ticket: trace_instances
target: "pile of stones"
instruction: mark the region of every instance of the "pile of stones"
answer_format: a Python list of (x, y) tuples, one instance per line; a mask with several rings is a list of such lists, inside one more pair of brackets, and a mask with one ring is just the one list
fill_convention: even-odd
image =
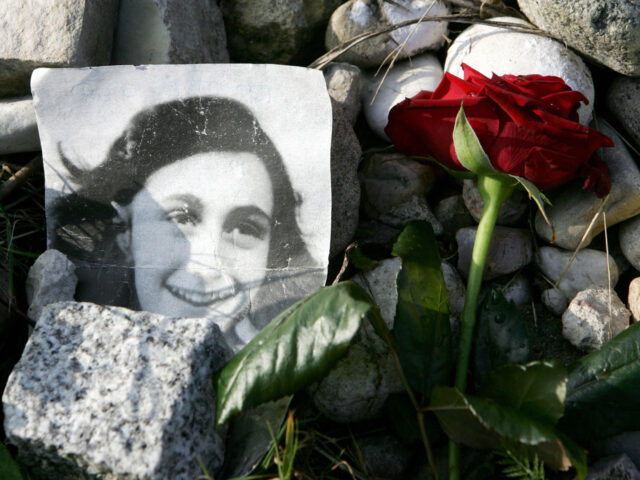
[[(562, 342), (570, 358), (597, 349), (640, 317), (640, 4), (635, 0), (521, 0), (508, 2), (397, 0), (281, 0), (135, 0), (44, 0), (36, 2), (16, 1), (0, 2), (0, 155), (39, 151), (40, 146), (28, 80), (36, 67), (83, 67), (116, 64), (253, 62), (304, 65), (361, 34), (381, 29), (388, 30), (312, 64), (323, 71), (333, 104), (331, 257), (338, 263), (349, 243), (390, 245), (406, 223), (419, 219), (430, 222), (447, 257), (443, 264), (454, 328), (462, 309), (464, 286), (482, 203), (475, 181), (450, 179), (435, 166), (410, 159), (392, 150), (384, 131), (390, 107), (422, 90), (434, 90), (446, 71), (460, 76), (463, 61), (482, 73), (555, 75), (589, 99), (579, 110), (580, 121), (605, 133), (616, 145), (600, 152), (611, 173), (611, 193), (601, 200), (575, 182), (546, 193), (553, 204), (547, 211), (555, 234), (523, 193), (516, 194), (503, 206), (491, 246), (485, 280), (523, 309), (550, 316), (563, 337), (547, 343)], [(24, 352), (38, 368), (54, 368), (55, 376), (18, 368), (5, 397), (5, 429), (32, 466), (57, 479), (57, 474), (123, 475), (127, 478), (195, 478), (200, 472), (179, 462), (181, 448), (212, 461), (208, 466), (214, 471), (222, 460), (222, 442), (207, 423), (196, 426), (194, 418), (206, 418), (207, 377), (229, 358), (217, 335), (194, 323), (167, 325), (149, 314), (73, 302), (46, 307), (50, 302), (74, 299), (73, 266), (55, 252), (47, 252), (30, 273), (31, 318), (40, 325)], [(374, 333), (364, 329), (347, 356), (326, 379), (309, 389), (317, 407), (334, 421), (353, 422), (377, 417), (389, 394), (402, 390), (388, 352)], [(391, 327), (397, 299), (394, 282), (400, 267), (398, 260), (384, 260), (373, 270), (355, 278), (371, 291)], [(592, 469), (602, 478), (624, 465), (631, 479), (640, 465), (640, 433), (614, 439), (594, 450), (605, 456), (626, 454)], [(78, 361), (68, 355), (67, 344), (88, 355), (105, 354), (96, 372), (87, 372), (85, 384), (70, 384), (67, 377)], [(124, 341), (135, 343), (135, 356), (119, 362), (129, 370), (109, 373), (110, 357), (121, 351)], [(447, 23), (446, 17), (464, 7), (483, 21), (467, 25)], [(388, 465), (407, 465), (400, 448), (375, 440), (367, 450), (399, 453)], [(29, 408), (39, 411), (49, 420), (38, 426), (27, 422)], [(76, 425), (92, 425), (91, 431), (58, 424), (72, 417), (84, 419)], [(427, 15), (444, 18), (389, 28)], [(184, 445), (171, 436), (189, 432), (191, 444)], [(403, 471), (380, 473), (380, 477), (403, 478)], [(132, 429), (132, 411), (144, 431)], [(95, 404), (109, 414), (94, 416)], [(86, 453), (76, 450), (78, 444), (91, 445)], [(538, 331), (544, 345), (549, 332)], [(161, 336), (164, 344), (147, 340)]]

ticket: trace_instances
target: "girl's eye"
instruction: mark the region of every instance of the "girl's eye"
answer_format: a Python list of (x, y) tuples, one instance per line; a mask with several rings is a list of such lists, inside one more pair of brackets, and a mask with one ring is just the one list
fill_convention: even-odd
[(270, 217), (261, 209), (253, 204), (248, 206), (240, 206), (231, 210), (225, 217), (222, 227), (222, 236), (226, 243), (230, 244), (237, 248), (244, 249), (251, 249), (263, 246), (266, 241), (270, 238), (271, 226), (272, 223)]
[(267, 236), (268, 230), (258, 223), (247, 220), (244, 221), (225, 226), (223, 234), (232, 243), (237, 247), (245, 249), (250, 249), (260, 244)]
[(167, 212), (166, 219), (180, 225), (189, 225), (194, 226), (199, 223), (200, 220), (198, 215), (194, 213), (186, 206), (177, 208), (171, 210)]

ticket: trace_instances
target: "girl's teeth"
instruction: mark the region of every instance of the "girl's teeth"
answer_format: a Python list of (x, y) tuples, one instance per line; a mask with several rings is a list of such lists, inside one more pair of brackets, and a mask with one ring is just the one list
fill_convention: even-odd
[(195, 305), (202, 306), (208, 305), (232, 296), (234, 293), (234, 288), (228, 288), (218, 291), (212, 291), (206, 292), (186, 289), (169, 285), (165, 287), (175, 296), (185, 301)]

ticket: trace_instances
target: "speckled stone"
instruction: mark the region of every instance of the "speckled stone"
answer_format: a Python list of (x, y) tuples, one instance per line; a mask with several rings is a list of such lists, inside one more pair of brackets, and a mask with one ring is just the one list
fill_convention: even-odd
[(63, 253), (50, 248), (40, 255), (29, 270), (25, 289), (29, 306), (27, 314), (30, 319), (36, 322), (43, 308), (49, 304), (64, 301), (73, 301), (78, 279), (75, 273), (75, 265)]
[(0, 154), (16, 153), (21, 152), (31, 152), (40, 150), (40, 143), (32, 97), (18, 97), (16, 98), (9, 98), (0, 100)]
[(336, 101), (331, 99), (333, 118), (331, 153), (331, 206), (332, 212), (330, 250), (330, 258), (340, 254), (352, 240), (358, 227), (360, 199), (360, 184), (358, 178), (358, 168), (361, 158), (362, 150), (358, 139), (352, 127), (341, 106)]
[[(388, 396), (403, 389), (393, 358), (387, 345), (375, 332), (369, 322), (364, 322), (356, 338), (346, 354), (322, 380), (309, 388), (314, 404), (325, 416), (333, 421), (347, 423), (371, 419), (380, 413)], [(354, 281), (362, 286), (374, 299), (388, 328), (393, 328), (398, 296), (396, 286), (397, 277), (403, 264), (399, 258), (381, 260), (375, 269), (354, 277)]]
[(628, 304), (629, 308), (632, 313), (634, 321), (640, 321), (640, 276), (631, 281), (629, 285), (628, 300)]
[(600, 459), (594, 464), (589, 467), (588, 475), (584, 480), (640, 480), (640, 473), (629, 457), (625, 454), (621, 454)]
[(375, 153), (365, 156), (360, 169), (359, 175), (362, 191), (362, 210), (369, 218), (378, 219), (381, 215), (406, 202), (415, 196), (424, 196), (429, 192), (436, 180), (435, 172), (433, 167), (416, 161), (400, 153)]
[(40, 0), (36, 1), (11, 0), (0, 2), (0, 97), (29, 94), (29, 78), (36, 67), (79, 67), (110, 64), (112, 41), (118, 9), (119, 0)]
[(640, 3), (636, 0), (518, 0), (518, 5), (523, 13), (537, 26), (559, 38), (570, 47), (620, 73), (632, 76), (640, 76)]
[(358, 447), (362, 455), (363, 460), (370, 478), (393, 480), (405, 479), (405, 472), (411, 463), (412, 456), (411, 451), (394, 436), (381, 434), (382, 435), (365, 436), (355, 438), (354, 442)]
[(217, 2), (199, 0), (193, 1), (171, 0), (132, 0), (120, 2), (112, 59), (112, 64), (132, 65), (149, 64), (167, 64), (226, 63), (230, 60), (226, 45), (226, 35), (222, 15)]
[[(224, 18), (229, 50), (233, 61), (247, 63), (306, 64), (322, 53), (316, 54), (321, 47), (324, 29), (330, 16), (343, 0), (220, 0), (220, 5)], [(217, 3), (210, 0), (206, 3)]]
[(228, 360), (230, 353), (217, 326), (208, 319), (177, 319), (149, 313), (85, 303), (64, 302), (50, 305), (45, 308), (20, 360), (10, 376), (3, 397), (5, 420), (4, 426), (9, 440), (18, 446), (20, 458), (37, 477), (61, 480), (82, 478), (123, 479), (192, 480), (202, 473), (198, 461), (200, 457), (212, 474), (221, 466), (223, 455), (223, 441), (214, 428), (215, 398), (210, 376)]
[(360, 70), (357, 66), (344, 63), (330, 63), (323, 71), (329, 95), (342, 107), (345, 115), (353, 126), (356, 121), (361, 108), (360, 93), (360, 84), (361, 74)]
[(580, 292), (575, 296), (562, 316), (563, 330), (563, 336), (576, 347), (587, 352), (601, 348), (604, 344), (629, 326), (629, 320), (631, 313), (619, 298), (614, 290), (610, 290), (606, 288), (591, 288)]
[(410, 222), (416, 220), (423, 220), (430, 223), (434, 231), (435, 235), (441, 235), (443, 232), (443, 228), (431, 210), (425, 198), (421, 196), (415, 195), (405, 202), (395, 206), (391, 210), (380, 216), (379, 220), (383, 223), (398, 228), (402, 228)]

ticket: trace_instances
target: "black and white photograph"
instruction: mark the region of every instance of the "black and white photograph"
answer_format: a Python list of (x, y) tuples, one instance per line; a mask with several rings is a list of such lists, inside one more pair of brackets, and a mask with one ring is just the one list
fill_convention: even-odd
[(270, 65), (136, 66), (35, 71), (32, 86), (45, 167), (48, 246), (62, 251), (76, 264), (79, 281), (77, 299), (177, 317), (211, 317), (220, 327), (234, 350), (247, 343), (279, 312), (324, 285), (329, 251), (331, 191), (330, 180), (331, 108), (321, 72)]

